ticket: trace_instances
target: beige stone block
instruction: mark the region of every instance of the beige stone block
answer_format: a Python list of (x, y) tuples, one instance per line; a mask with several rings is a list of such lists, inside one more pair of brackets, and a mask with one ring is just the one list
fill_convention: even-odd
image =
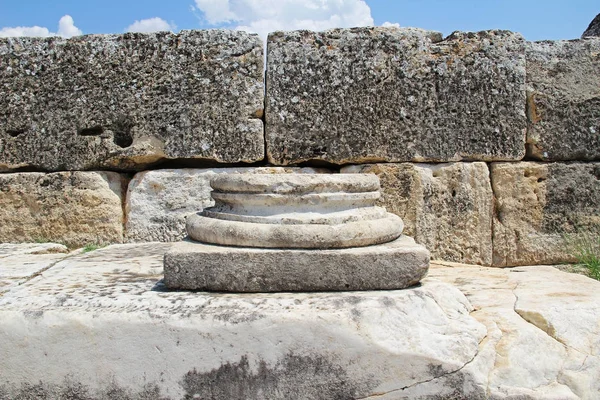
[(405, 223), (404, 234), (414, 237), (416, 241), (431, 251), (433, 258), (482, 265), (490, 265), (492, 261), (492, 194), (487, 165), (482, 162), (468, 163), (420, 164), (403, 163), (397, 164), (375, 164), (342, 168), (342, 172), (376, 173), (381, 180), (382, 196), (377, 205), (384, 206), (389, 212), (399, 215)]
[(522, 162), (520, 163), (495, 163), (490, 167), (495, 198), (495, 212), (493, 233), (494, 251), (493, 266), (505, 266), (555, 264), (575, 261), (573, 243), (591, 232), (596, 234), (600, 229), (600, 163), (548, 163)]
[(60, 172), (58, 173), (24, 173), (0, 174), (0, 242), (16, 243), (21, 242), (60, 242), (72, 247), (93, 243), (97, 244), (123, 242), (123, 210), (122, 206), (127, 180), (123, 175), (113, 172)]

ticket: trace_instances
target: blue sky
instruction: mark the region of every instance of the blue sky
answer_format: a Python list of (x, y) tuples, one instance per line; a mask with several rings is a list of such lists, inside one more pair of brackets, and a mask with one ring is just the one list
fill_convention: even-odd
[(600, 13), (600, 0), (543, 1), (509, 0), (261, 0), (61, 0), (54, 1), (40, 0), (0, 0), (0, 35), (5, 36), (26, 34), (40, 36), (59, 34), (63, 36), (92, 33), (119, 33), (130, 29), (139, 31), (195, 29), (225, 27), (257, 31), (263, 35), (270, 30), (307, 28), (317, 30), (338, 26), (380, 25), (390, 23), (441, 31), (446, 35), (455, 30), (480, 30), (498, 28), (520, 32), (529, 40), (578, 38), (596, 14)]

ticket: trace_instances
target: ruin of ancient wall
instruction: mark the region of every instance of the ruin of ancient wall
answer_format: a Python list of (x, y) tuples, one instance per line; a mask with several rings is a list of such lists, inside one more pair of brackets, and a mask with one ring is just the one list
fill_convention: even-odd
[(406, 232), (429, 249), (435, 259), (496, 266), (548, 264), (572, 261), (567, 238), (600, 229), (600, 37), (563, 41), (526, 42), (521, 35), (507, 31), (457, 32), (445, 38), (438, 32), (408, 28), (353, 28), (314, 32), (302, 31), (270, 34), (265, 47), (258, 36), (242, 32), (220, 30), (167, 33), (81, 36), (73, 38), (2, 38), (0, 42), (0, 242), (50, 241), (76, 247), (84, 244), (180, 240), (185, 233), (185, 216), (211, 204), (209, 180), (214, 174), (243, 172), (376, 173), (383, 183), (380, 204), (403, 218)]

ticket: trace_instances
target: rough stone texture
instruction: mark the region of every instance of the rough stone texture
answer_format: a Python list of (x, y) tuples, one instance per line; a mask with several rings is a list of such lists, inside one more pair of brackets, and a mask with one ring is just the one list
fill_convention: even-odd
[(186, 237), (185, 222), (186, 217), (215, 204), (210, 195), (211, 190), (210, 181), (216, 174), (225, 173), (229, 174), (248, 173), (266, 174), (287, 173), (323, 173), (332, 172), (324, 169), (306, 168), (260, 167), (256, 168), (224, 168), (202, 169), (170, 169), (140, 172), (134, 176), (128, 187), (126, 205), (126, 240), (133, 242), (168, 241), (177, 241)]
[(380, 178), (382, 195), (378, 204), (401, 217), (405, 225), (404, 234), (411, 236), (430, 250), (434, 259), (438, 259), (484, 265), (492, 265), (492, 225), (493, 199), (487, 164), (480, 162), (473, 163), (421, 164), (404, 163), (400, 164), (379, 164), (345, 167), (342, 172), (376, 173)]
[(14, 399), (28, 394), (32, 398), (51, 398), (53, 393), (79, 393), (79, 398), (120, 399), (355, 399), (386, 394), (402, 399), (403, 389), (461, 370), (476, 354), (478, 345), (485, 335), (485, 328), (468, 315), (473, 309), (461, 293), (446, 283), (428, 282), (411, 290), (344, 293), (213, 294), (193, 292), (167, 292), (161, 283), (163, 254), (170, 244), (117, 245), (70, 257), (0, 297), (0, 397)]
[(396, 240), (385, 244), (354, 248), (322, 250), (241, 248), (210, 245), (194, 242), (181, 242), (174, 244), (171, 251), (165, 255), (165, 283), (168, 288), (181, 289), (238, 292), (330, 291), (359, 290), (400, 289), (417, 284), (427, 273), (430, 255), (424, 247), (416, 244), (412, 238), (403, 236)]
[(489, 31), (474, 33), (455, 32), (444, 40), (440, 33), (410, 28), (378, 28), (336, 29), (318, 33), (305, 31), (271, 33), (268, 40), (266, 115), (266, 138), (268, 159), (274, 164), (284, 165), (313, 160), (322, 160), (336, 164), (388, 161), (520, 160), (525, 154), (525, 67), (524, 40), (520, 35), (505, 31)]
[(527, 155), (535, 159), (552, 161), (567, 160), (600, 160), (600, 37), (578, 40), (558, 41), (528, 42), (526, 46), (527, 68), (527, 110), (528, 118)]
[[(561, 272), (551, 267), (523, 267), (512, 269), (479, 268), (471, 266), (455, 265), (440, 267), (433, 264), (429, 276), (454, 285), (464, 293), (475, 308), (471, 315), (487, 327), (487, 337), (481, 341), (477, 355), (461, 372), (471, 378), (466, 387), (486, 386), (486, 399), (587, 399), (592, 400), (600, 398), (600, 309), (600, 283), (580, 275)], [(452, 377), (448, 376), (424, 385), (428, 390), (419, 390), (418, 386), (413, 389), (420, 395), (448, 393), (455, 384)], [(419, 398), (410, 396), (415, 392), (406, 392), (407, 398)]]
[(259, 36), (238, 31), (210, 30), (206, 31), (183, 31), (178, 34), (164, 32), (147, 34), (131, 33), (120, 35), (89, 35), (70, 38), (0, 38), (0, 132), (0, 171), (22, 168), (57, 171), (106, 168), (122, 170), (139, 170), (164, 159), (200, 159), (225, 163), (256, 162), (264, 158), (263, 122), (263, 46)]
[(586, 30), (582, 35), (581, 38), (590, 37), (600, 37), (600, 14), (598, 14), (592, 21)]
[(600, 231), (600, 163), (545, 163), (523, 162), (521, 163), (493, 163), (491, 167), (492, 182), (495, 199), (495, 215), (493, 231), (494, 266), (505, 266), (551, 264), (574, 261), (574, 245), (591, 233), (597, 235)]
[(128, 180), (123, 175), (113, 172), (59, 172), (57, 173), (22, 173), (0, 174), (0, 242), (16, 243), (21, 242), (59, 242), (73, 248), (87, 244), (118, 243), (123, 241), (123, 227), (124, 217), (122, 204)]

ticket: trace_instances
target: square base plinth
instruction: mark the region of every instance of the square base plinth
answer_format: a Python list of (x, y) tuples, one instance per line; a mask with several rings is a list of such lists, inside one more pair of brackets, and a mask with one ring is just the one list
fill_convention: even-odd
[(243, 248), (204, 244), (187, 240), (174, 244), (171, 250), (165, 254), (164, 263), (165, 285), (170, 289), (198, 290), (228, 292), (274, 292), (297, 291), (351, 291), (400, 289), (415, 285), (426, 276), (429, 266), (430, 253), (423, 246), (416, 244), (411, 237), (402, 236), (394, 241), (378, 245), (354, 248), (321, 250), (313, 249), (275, 249)]

